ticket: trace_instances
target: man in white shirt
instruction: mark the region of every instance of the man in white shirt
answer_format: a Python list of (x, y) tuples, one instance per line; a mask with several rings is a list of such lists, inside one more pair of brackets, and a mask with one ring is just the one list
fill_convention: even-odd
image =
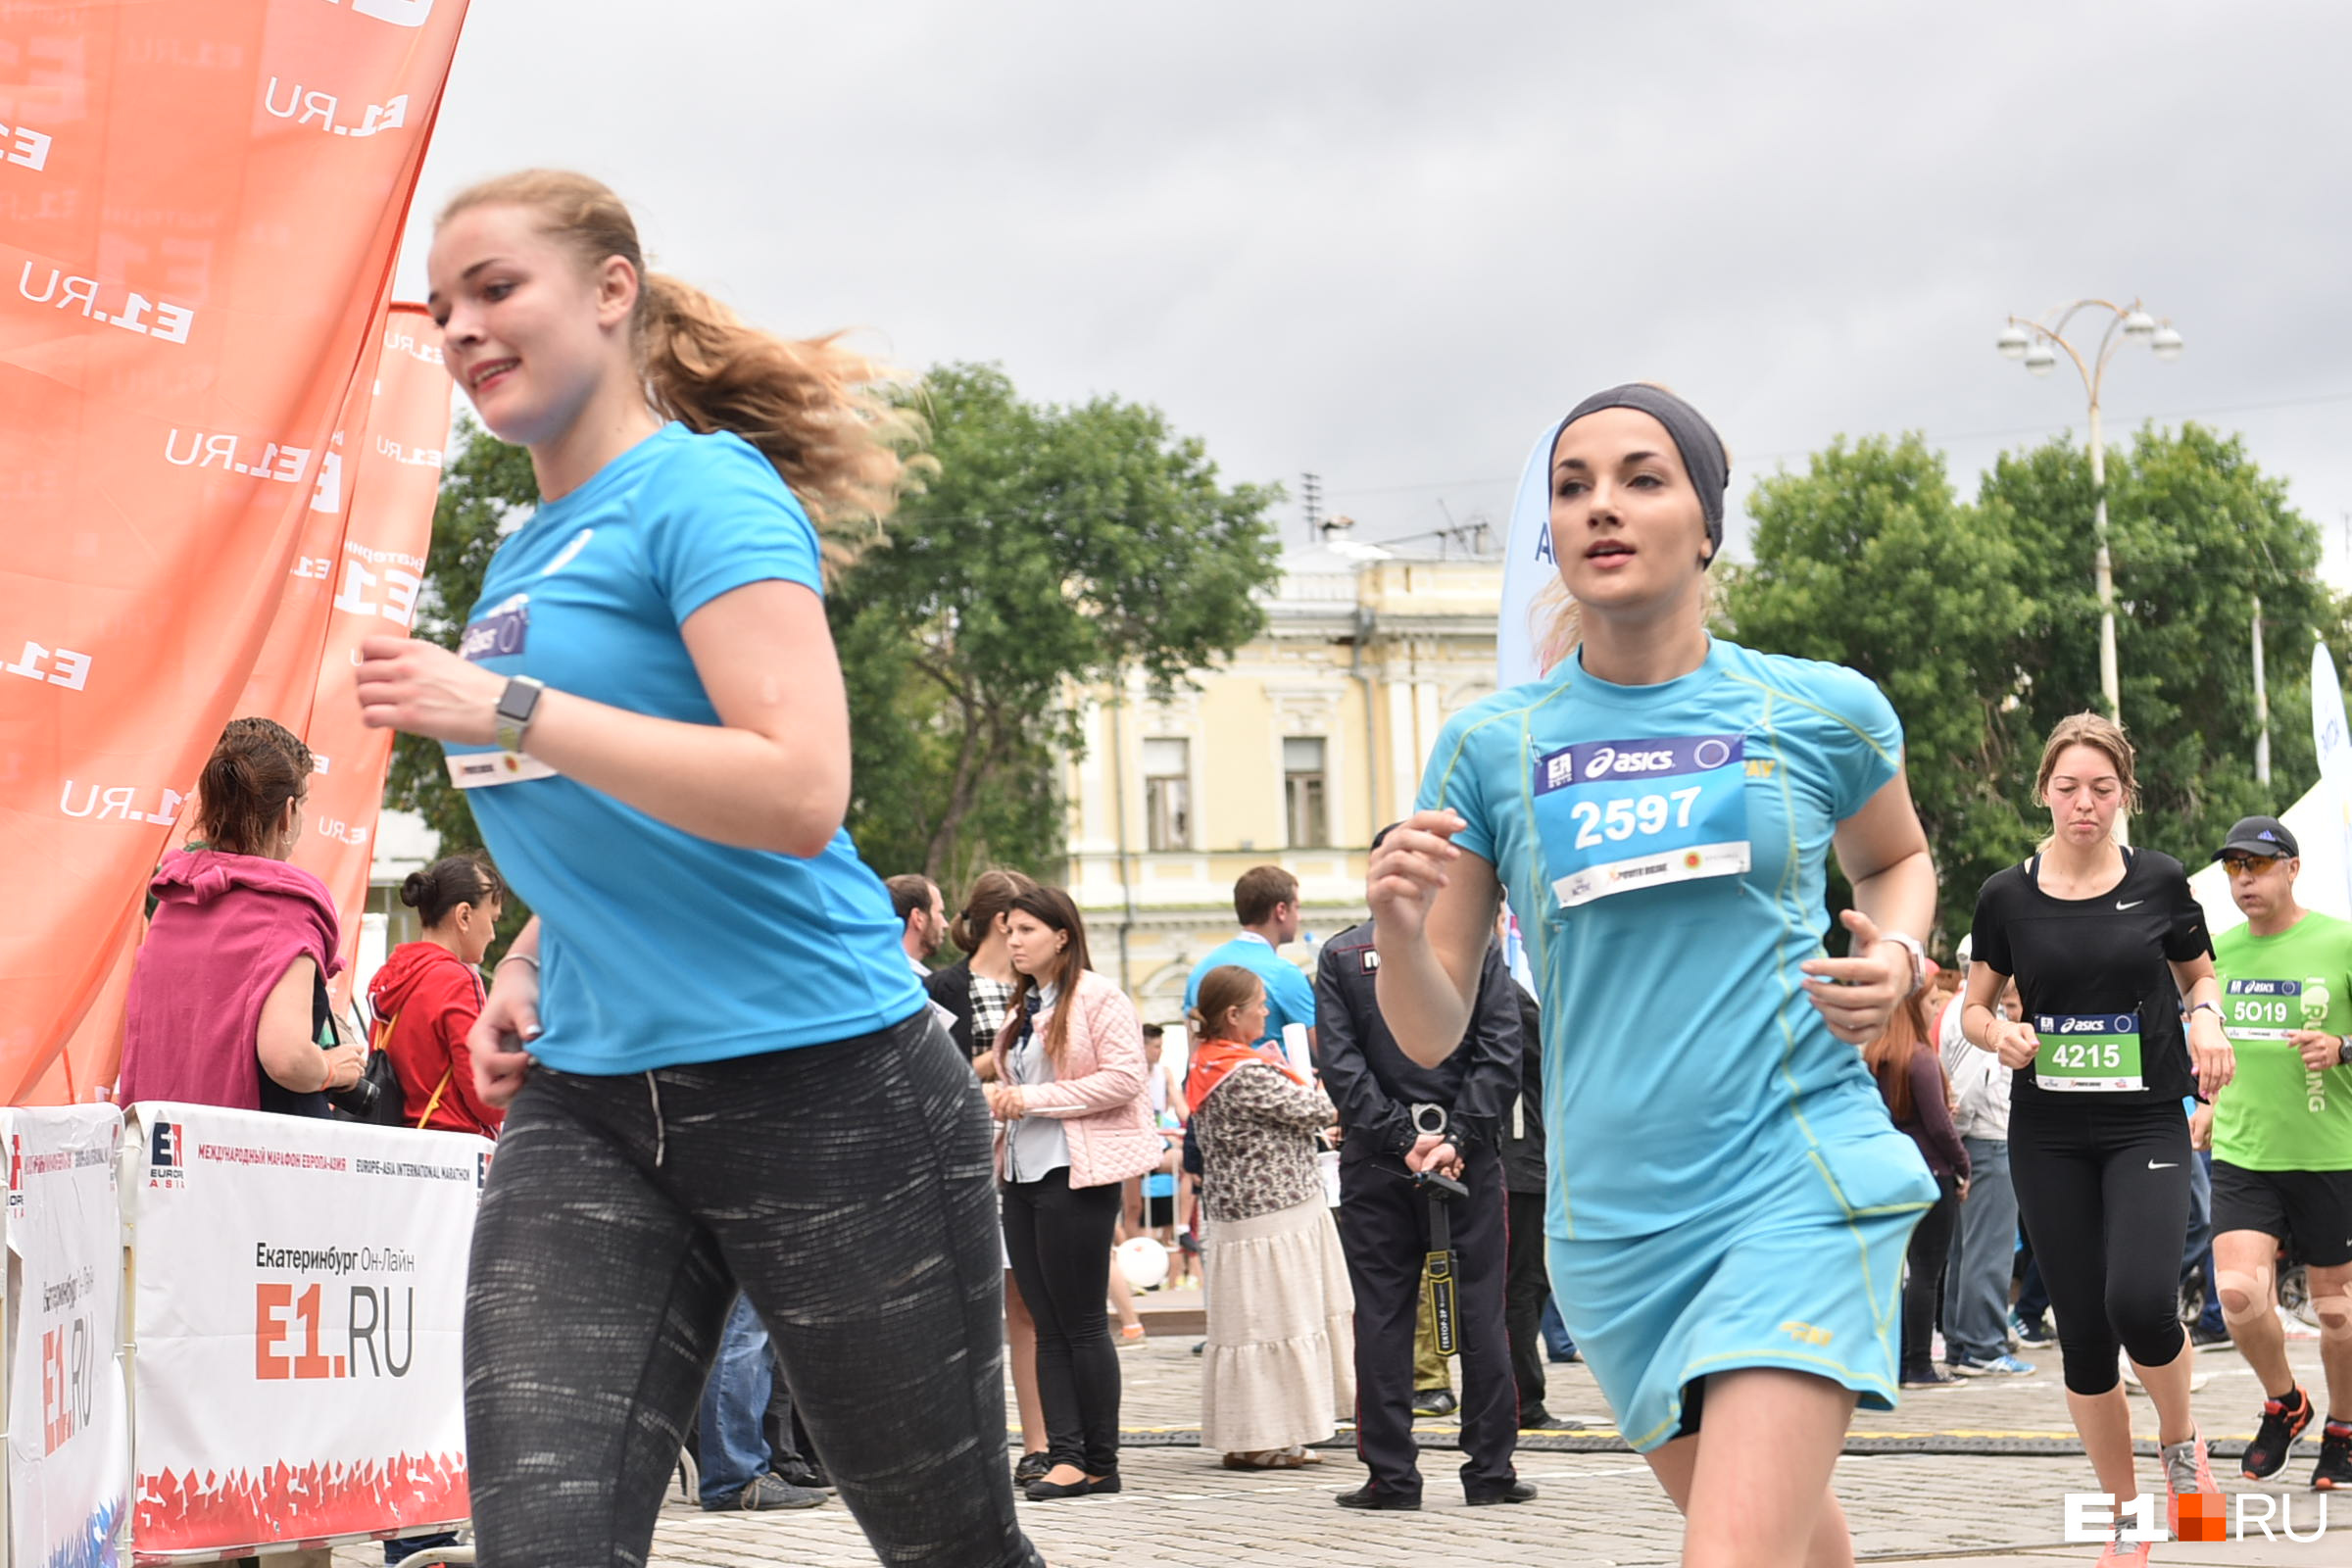
[[(1936, 1022), (1941, 1059), (1957, 1102), (1953, 1120), (1969, 1156), (1971, 1177), (1954, 1233), (1945, 1285), (1942, 1323), (1947, 1367), (1955, 1376), (2025, 1375), (2035, 1369), (2010, 1352), (2007, 1338), (2008, 1301), (2018, 1221), (2007, 1148), (2012, 1075), (1994, 1054), (1972, 1046), (1960, 1033), (1965, 984)], [(2020, 1004), (2014, 980), (1997, 1003), (2002, 1017), (2016, 1017)], [(1970, 947), (1964, 939), (1957, 956), (1966, 971)]]

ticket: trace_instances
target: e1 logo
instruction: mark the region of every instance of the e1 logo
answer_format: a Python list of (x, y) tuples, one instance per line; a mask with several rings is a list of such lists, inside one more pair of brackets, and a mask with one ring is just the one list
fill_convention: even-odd
[(91, 1324), (87, 1318), (78, 1318), (43, 1333), (40, 1342), (44, 1453), (53, 1453), (92, 1420), (94, 1396)]

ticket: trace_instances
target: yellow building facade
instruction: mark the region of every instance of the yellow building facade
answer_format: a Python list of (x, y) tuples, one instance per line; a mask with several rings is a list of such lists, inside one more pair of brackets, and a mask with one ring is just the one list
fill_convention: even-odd
[(1069, 854), (1065, 882), (1086, 917), (1095, 968), (1121, 981), (1151, 1021), (1179, 1022), (1185, 980), (1198, 957), (1235, 933), (1231, 886), (1250, 865), (1278, 863), (1301, 881), (1302, 940), (1283, 955), (1308, 968), (1321, 942), (1364, 917), (1364, 872), (1371, 834), (1410, 809), (1424, 763), (1446, 719), (1494, 689), (1500, 561), (1412, 558), (1347, 542), (1293, 554), (1266, 604), (1268, 625), (1226, 665), (1195, 673), (1196, 686), (1155, 703), (1137, 680), (1124, 693), (1107, 687), (1087, 693), (1080, 710), (1086, 752), (1065, 769)]

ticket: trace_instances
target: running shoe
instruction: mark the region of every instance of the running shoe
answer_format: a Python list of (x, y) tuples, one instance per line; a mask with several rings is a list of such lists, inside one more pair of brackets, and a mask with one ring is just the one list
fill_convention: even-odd
[(2282, 1398), (2265, 1398), (2257, 1433), (2244, 1448), (2241, 1458), (2241, 1478), (2251, 1481), (2266, 1480), (2285, 1465), (2292, 1445), (2313, 1419), (2315, 1411), (2308, 1393), (2298, 1385), (2292, 1389), (2293, 1408)]
[(2312, 1488), (2322, 1491), (2352, 1490), (2352, 1424), (2330, 1418), (2325, 1425), (2321, 1451), (2312, 1480)]
[(702, 1504), (703, 1511), (761, 1511), (805, 1509), (822, 1505), (828, 1499), (824, 1492), (792, 1486), (774, 1475), (764, 1473), (756, 1477), (734, 1496), (715, 1501), (705, 1500)]
[(2034, 1374), (2035, 1366), (2012, 1354), (2004, 1353), (1986, 1361), (1963, 1355), (1947, 1362), (1947, 1370), (1956, 1377), (1967, 1378), (1993, 1376), (2021, 1376)]
[[(2205, 1446), (2200, 1434), (2180, 1443), (2164, 1446), (2161, 1453), (2168, 1489), (2168, 1527), (2176, 1540), (2198, 1540), (2217, 1539), (2183, 1527), (2181, 1497), (2204, 1494), (2213, 1495), (2218, 1503), (2221, 1494), (2212, 1474)], [(2202, 1520), (2218, 1516), (2201, 1510), (2191, 1510)]]
[(2151, 1544), (2143, 1542), (2130, 1543), (2124, 1539), (2122, 1526), (2118, 1525), (2096, 1560), (2095, 1568), (2147, 1568)]
[(2055, 1340), (2045, 1315), (2037, 1315), (2031, 1319), (2023, 1318), (2013, 1313), (2010, 1320), (2011, 1328), (2022, 1348), (2044, 1348), (2054, 1344)]
[(1921, 1368), (1914, 1368), (1904, 1371), (1900, 1378), (1900, 1386), (1905, 1389), (1935, 1389), (1954, 1386), (1958, 1379), (1932, 1366)]
[(1416, 1391), (1412, 1397), (1411, 1407), (1415, 1417), (1446, 1417), (1458, 1411), (1458, 1401), (1450, 1389), (1439, 1388)]
[(2200, 1350), (2227, 1348), (2233, 1345), (2232, 1337), (2226, 1327), (2209, 1327), (2199, 1323), (2191, 1325), (2188, 1331), (2189, 1344), (2193, 1349)]

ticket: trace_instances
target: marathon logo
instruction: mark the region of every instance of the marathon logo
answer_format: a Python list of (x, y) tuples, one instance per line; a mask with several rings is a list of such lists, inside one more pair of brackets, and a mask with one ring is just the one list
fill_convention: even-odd
[(1544, 794), (1571, 785), (1627, 780), (1642, 781), (1709, 772), (1743, 761), (1743, 735), (1709, 735), (1580, 743), (1544, 755), (1538, 759), (1537, 793)]
[(171, 1189), (185, 1187), (185, 1149), (184, 1124), (158, 1120), (150, 1130), (150, 1152), (149, 1187)]
[(2228, 982), (2227, 990), (2230, 995), (2255, 996), (2299, 997), (2303, 988), (2301, 982), (2275, 980), (2233, 980)]

